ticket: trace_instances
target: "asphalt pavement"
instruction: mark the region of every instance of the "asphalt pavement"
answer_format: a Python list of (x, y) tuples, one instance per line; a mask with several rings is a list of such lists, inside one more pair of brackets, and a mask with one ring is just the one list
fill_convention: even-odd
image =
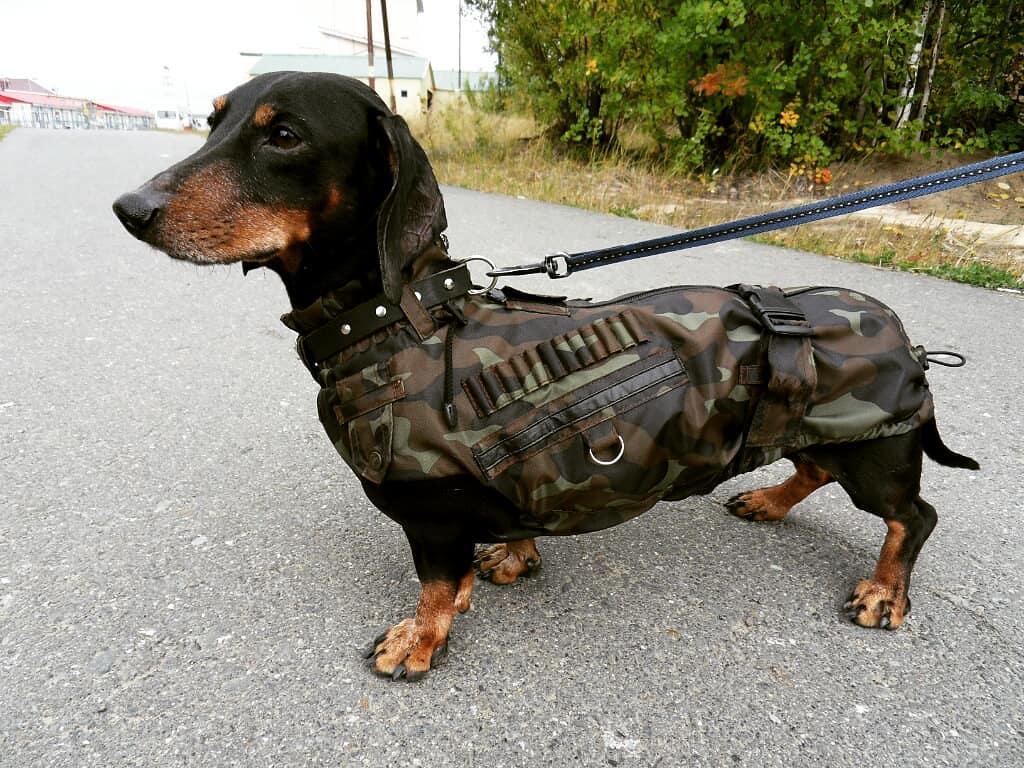
[[(928, 464), (922, 493), (939, 511), (939, 523), (914, 570), (913, 613), (898, 632), (861, 629), (842, 618), (841, 605), (853, 583), (871, 573), (885, 529), (832, 485), (811, 496), (781, 524), (752, 524), (730, 517), (721, 504), (735, 492), (782, 479), (788, 467), (773, 466), (732, 481), (706, 496), (665, 504), (612, 531), (540, 542), (545, 568), (514, 588), (478, 584), (471, 612), (456, 619), (448, 660), (418, 684), (393, 683), (370, 674), (359, 652), (378, 630), (411, 613), (418, 590), (404, 535), (369, 504), (316, 421), (315, 387), (293, 352), (293, 335), (276, 318), (289, 308), (276, 276), (175, 263), (127, 236), (110, 211), (111, 200), (198, 146), (198, 139), (177, 134), (15, 130), (0, 147), (0, 766), (604, 766), (1024, 765), (1024, 540), (1020, 500), (1024, 495), (1024, 298), (740, 241), (581, 274), (566, 281), (521, 280), (518, 286), (599, 298), (667, 284), (747, 282), (848, 285), (881, 299), (900, 313), (914, 342), (964, 352), (968, 366), (929, 372), (946, 443), (982, 462), (977, 474)], [(667, 233), (666, 227), (525, 200), (445, 188), (453, 255), (487, 254), (501, 264)]]

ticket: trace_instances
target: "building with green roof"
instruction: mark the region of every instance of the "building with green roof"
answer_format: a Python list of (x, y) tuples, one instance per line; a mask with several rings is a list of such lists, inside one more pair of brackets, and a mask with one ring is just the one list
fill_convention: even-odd
[[(372, 77), (374, 89), (386, 104), (390, 103), (389, 85), (386, 58), (380, 55), (375, 56), (373, 72), (370, 72), (366, 54), (344, 55), (304, 54), (261, 54), (249, 70), (251, 76), (280, 71), (325, 72), (349, 76), (369, 84)], [(394, 93), (397, 112), (406, 117), (418, 114), (430, 106), (437, 90), (431, 65), (427, 59), (403, 54), (394, 54), (392, 60)]]

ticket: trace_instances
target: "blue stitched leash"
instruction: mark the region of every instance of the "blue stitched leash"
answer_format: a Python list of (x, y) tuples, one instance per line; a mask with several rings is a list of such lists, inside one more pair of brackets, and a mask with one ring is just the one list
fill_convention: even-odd
[(886, 204), (902, 201), (1024, 171), (1024, 151), (952, 169), (880, 186), (786, 209), (701, 228), (674, 235), (628, 244), (570, 254), (561, 252), (547, 256), (539, 263), (494, 269), (486, 274), (492, 277), (546, 273), (551, 278), (563, 278), (577, 271), (673, 251), (677, 251), (833, 217)]

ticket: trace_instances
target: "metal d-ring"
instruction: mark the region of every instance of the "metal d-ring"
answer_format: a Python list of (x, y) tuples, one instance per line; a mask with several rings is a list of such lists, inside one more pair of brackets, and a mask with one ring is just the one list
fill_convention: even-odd
[(598, 458), (595, 455), (592, 448), (588, 449), (590, 459), (597, 464), (603, 466), (610, 466), (615, 464), (623, 457), (625, 446), (622, 436), (618, 436), (619, 444), (619, 449), (617, 454), (611, 461), (605, 461)]
[[(491, 283), (485, 288), (471, 289), (467, 292), (471, 295), (480, 295), (485, 294), (492, 290), (496, 285), (498, 281), (498, 276), (492, 276)], [(490, 270), (494, 270), (496, 265), (487, 258), (477, 255), (473, 255), (458, 262), (464, 264), (474, 261), (481, 261), (485, 263), (489, 266)]]

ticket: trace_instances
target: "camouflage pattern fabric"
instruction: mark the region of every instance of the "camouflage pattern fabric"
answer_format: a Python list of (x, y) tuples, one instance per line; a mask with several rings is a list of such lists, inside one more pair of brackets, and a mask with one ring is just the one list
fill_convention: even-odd
[[(522, 534), (576, 534), (615, 525), (643, 512), (659, 500), (706, 493), (722, 481), (811, 444), (854, 441), (909, 432), (932, 418), (932, 401), (921, 363), (894, 313), (876, 300), (843, 288), (801, 288), (785, 292), (815, 328), (804, 360), (792, 359), (793, 372), (767, 369), (768, 335), (747, 303), (732, 290), (700, 286), (666, 288), (599, 303), (536, 301), (500, 301), (501, 292), (459, 300), (467, 325), (455, 324), (448, 310), (434, 309), (438, 332), (421, 342), (409, 325), (398, 322), (325, 362), (318, 375), (322, 388), (318, 400), (320, 418), (337, 451), (359, 476), (373, 483), (411, 481), (467, 474), (496, 489), (521, 510)], [(781, 375), (812, 383), (799, 410), (758, 414), (760, 433), (768, 426), (785, 438), (747, 440), (767, 383)], [(342, 309), (328, 297), (281, 319), (301, 335), (318, 327)], [(443, 417), (445, 333), (454, 333), (453, 363), (458, 426), (450, 428)]]

